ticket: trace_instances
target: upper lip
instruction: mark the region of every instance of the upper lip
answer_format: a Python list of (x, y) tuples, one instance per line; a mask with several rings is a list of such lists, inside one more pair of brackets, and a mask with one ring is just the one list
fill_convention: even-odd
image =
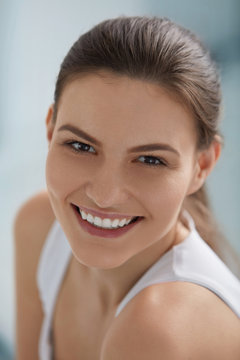
[(120, 219), (118, 220), (124, 219), (128, 220), (138, 216), (123, 215), (125, 214), (108, 213), (100, 212), (96, 210), (91, 209), (81, 206), (80, 206), (73, 204), (73, 205), (78, 207), (79, 209), (84, 211), (93, 215), (101, 218), (102, 219), (106, 218), (113, 219)]

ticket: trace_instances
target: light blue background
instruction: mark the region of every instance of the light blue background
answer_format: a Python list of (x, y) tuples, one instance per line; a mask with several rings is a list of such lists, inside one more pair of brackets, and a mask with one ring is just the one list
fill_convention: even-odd
[[(14, 281), (12, 224), (15, 213), (24, 200), (45, 186), (45, 159), (47, 151), (47, 142), (45, 138), (45, 116), (49, 105), (52, 101), (55, 81), (62, 58), (80, 34), (104, 19), (121, 15), (152, 15), (167, 16), (198, 33), (211, 48), (220, 65), (222, 78), (224, 99), (224, 119), (222, 127), (225, 138), (225, 146), (222, 157), (214, 173), (210, 176), (209, 187), (214, 209), (220, 224), (237, 252), (240, 253), (240, 223), (239, 219), (240, 203), (240, 195), (239, 186), (240, 182), (239, 139), (240, 130), (239, 113), (240, 89), (240, 2), (236, 0), (203, 0), (199, 1), (185, 0), (131, 0), (112, 1), (108, 0), (95, 1), (71, 0), (0, 0), (0, 72), (0, 199), (1, 203), (0, 274), (0, 336), (10, 348), (14, 348)], [(7, 355), (3, 358), (0, 351), (0, 358), (7, 360)]]

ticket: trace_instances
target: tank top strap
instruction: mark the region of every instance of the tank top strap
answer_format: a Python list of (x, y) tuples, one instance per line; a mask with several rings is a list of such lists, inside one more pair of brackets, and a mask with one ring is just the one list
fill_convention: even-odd
[(52, 318), (57, 296), (60, 287), (72, 254), (71, 249), (66, 237), (57, 220), (55, 220), (48, 234), (41, 253), (37, 270), (37, 284), (41, 301), (43, 306), (44, 316), (40, 337), (39, 346), (40, 359), (46, 360), (51, 359), (51, 330)]
[[(134, 285), (130, 290), (125, 296), (119, 304), (115, 313), (115, 317), (117, 317), (130, 300), (138, 294), (142, 290), (148, 286), (164, 282), (172, 281), (172, 279), (175, 279), (174, 264), (174, 258), (175, 254), (172, 250), (166, 253), (157, 260), (143, 275)], [(192, 236), (192, 234), (195, 230), (195, 225), (194, 221), (189, 213), (185, 210), (182, 210), (182, 217), (186, 222), (190, 232), (189, 236), (184, 241), (186, 242), (188, 238)]]
[(125, 296), (119, 304), (115, 313), (115, 317), (117, 317), (130, 300), (137, 295), (140, 291), (149, 286), (166, 282), (173, 282), (178, 281), (194, 283), (208, 289), (214, 293), (228, 305), (240, 319), (240, 281), (227, 267), (200, 236), (197, 231), (193, 220), (189, 213), (184, 211), (183, 215), (188, 224), (190, 233), (182, 243), (176, 245), (170, 250), (158, 259), (143, 275), (135, 284)]

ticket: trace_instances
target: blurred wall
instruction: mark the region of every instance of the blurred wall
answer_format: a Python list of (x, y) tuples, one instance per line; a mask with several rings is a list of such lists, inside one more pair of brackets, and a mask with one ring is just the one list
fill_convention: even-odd
[(87, 2), (79, 0), (51, 0), (0, 0), (0, 42), (1, 46), (0, 69), (1, 73), (0, 90), (0, 188), (1, 212), (0, 265), (1, 304), (0, 311), (0, 335), (13, 349), (14, 337), (14, 289), (12, 223), (15, 213), (24, 200), (46, 185), (44, 172), (47, 143), (45, 137), (45, 116), (49, 105), (52, 101), (55, 81), (61, 61), (69, 48), (81, 33), (104, 19), (121, 15), (155, 15), (166, 16), (197, 32), (210, 47), (221, 68), (225, 109), (225, 117), (222, 127), (225, 138), (225, 150), (215, 172), (210, 178), (209, 185), (214, 208), (219, 221), (237, 252), (240, 252), (240, 223), (239, 219), (240, 203), (240, 193), (238, 187), (240, 182), (239, 151), (238, 135), (240, 131), (238, 108), (240, 89), (239, 81), (240, 71), (239, 27), (240, 3), (236, 0), (204, 0), (200, 1), (184, 0), (133, 0), (129, 1), (91, 0)]

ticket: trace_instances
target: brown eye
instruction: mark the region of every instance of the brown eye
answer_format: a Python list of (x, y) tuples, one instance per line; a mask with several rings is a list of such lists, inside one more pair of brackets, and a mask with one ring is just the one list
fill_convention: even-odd
[(141, 162), (142, 162), (147, 165), (152, 166), (167, 166), (167, 164), (161, 159), (156, 157), (150, 156), (141, 156), (137, 159), (141, 159), (140, 163)]
[(79, 152), (89, 152), (94, 153), (96, 152), (92, 146), (81, 142), (75, 141), (73, 141), (66, 144), (71, 147), (74, 151)]

